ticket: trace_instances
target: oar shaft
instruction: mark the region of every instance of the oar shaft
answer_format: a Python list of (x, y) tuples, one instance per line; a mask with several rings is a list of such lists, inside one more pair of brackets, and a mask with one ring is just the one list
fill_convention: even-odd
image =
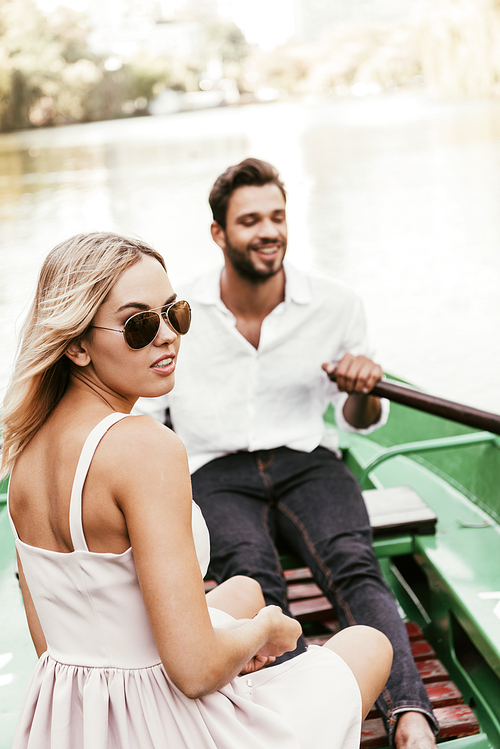
[(383, 380), (378, 383), (369, 394), (389, 399), (394, 402), (407, 406), (469, 426), (494, 433), (500, 436), (500, 415), (495, 414), (450, 401)]

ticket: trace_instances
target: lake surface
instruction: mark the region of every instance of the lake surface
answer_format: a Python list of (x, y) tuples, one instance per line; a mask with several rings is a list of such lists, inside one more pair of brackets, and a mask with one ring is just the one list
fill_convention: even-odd
[(81, 231), (108, 230), (141, 236), (164, 255), (174, 285), (220, 262), (219, 251), (209, 236), (210, 214), (206, 197), (216, 177), (228, 166), (251, 154), (269, 160), (279, 168), (288, 191), (289, 257), (296, 265), (337, 277), (353, 285), (365, 300), (371, 337), (383, 368), (435, 394), (500, 413), (500, 345), (500, 102), (437, 102), (420, 93), (367, 98), (249, 106), (82, 125), (0, 136), (0, 401), (11, 370), (16, 340), (44, 256), (58, 242)]

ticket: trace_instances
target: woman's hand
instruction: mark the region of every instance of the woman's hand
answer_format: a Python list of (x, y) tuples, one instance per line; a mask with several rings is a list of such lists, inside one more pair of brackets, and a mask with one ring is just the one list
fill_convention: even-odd
[(274, 657), (275, 658), (295, 649), (297, 641), (302, 632), (301, 625), (295, 620), (283, 614), (279, 606), (272, 605), (262, 608), (256, 615), (253, 620), (261, 620), (266, 626), (269, 632), (267, 642), (257, 651), (256, 656)]
[(248, 662), (239, 675), (245, 675), (259, 670), (275, 662), (276, 658), (286, 652), (294, 650), (298, 639), (302, 632), (301, 625), (295, 620), (283, 614), (281, 608), (277, 606), (266, 606), (260, 610), (253, 619), (266, 620), (266, 623), (270, 630), (269, 638), (265, 644)]
[[(276, 658), (275, 656), (267, 656), (255, 654), (241, 670), (239, 675), (246, 675), (257, 671), (275, 662)], [(225, 623), (218, 629), (232, 630), (237, 629), (246, 624), (252, 621), (252, 619), (240, 619)]]

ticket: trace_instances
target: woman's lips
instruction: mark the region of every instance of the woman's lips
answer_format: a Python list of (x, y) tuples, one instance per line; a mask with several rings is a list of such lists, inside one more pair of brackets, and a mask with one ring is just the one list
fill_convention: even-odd
[(164, 355), (153, 363), (150, 368), (155, 370), (156, 372), (160, 372), (163, 374), (169, 374), (174, 371), (175, 367), (174, 355)]

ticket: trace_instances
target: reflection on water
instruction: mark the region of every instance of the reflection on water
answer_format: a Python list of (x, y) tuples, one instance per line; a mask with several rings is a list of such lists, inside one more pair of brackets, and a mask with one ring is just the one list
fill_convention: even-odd
[(0, 136), (0, 346), (0, 389), (4, 387), (10, 371), (19, 322), (26, 307), (43, 256), (59, 241), (79, 231), (110, 230), (142, 236), (165, 255), (174, 285), (219, 261), (218, 251), (210, 238), (207, 196), (214, 179), (228, 165), (252, 154), (276, 163), (288, 187), (290, 256), (296, 264), (339, 277), (357, 288), (365, 300), (378, 357), (385, 368), (437, 394), (500, 413), (500, 389), (495, 385), (500, 365), (497, 331), (500, 321), (497, 287), (500, 279), (500, 105), (496, 103), (438, 103), (413, 95), (337, 102), (244, 107), (86, 125)]

